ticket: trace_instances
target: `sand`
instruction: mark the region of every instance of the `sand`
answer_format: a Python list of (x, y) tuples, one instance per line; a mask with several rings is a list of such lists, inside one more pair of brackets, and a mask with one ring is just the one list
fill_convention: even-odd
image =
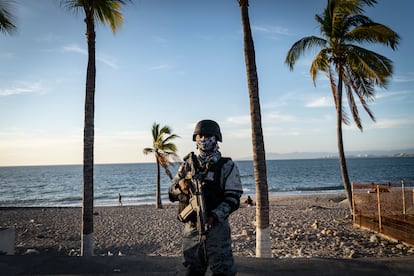
[[(349, 210), (343, 194), (271, 197), (270, 204), (271, 239), (273, 258), (313, 257), (352, 258), (370, 257), (377, 258), (414, 255), (414, 247), (395, 241), (391, 241), (372, 232), (354, 227), (350, 218)], [(94, 250), (96, 255), (149, 256), (181, 256), (181, 232), (184, 225), (176, 219), (178, 205), (164, 202), (164, 209), (156, 209), (155, 205), (94, 207)], [(14, 227), (16, 232), (15, 255), (31, 254), (76, 256), (80, 254), (81, 208), (69, 207), (51, 208), (0, 208), (0, 227)], [(231, 215), (230, 220), (232, 230), (233, 250), (234, 256), (255, 256), (255, 208), (242, 204), (241, 208)]]

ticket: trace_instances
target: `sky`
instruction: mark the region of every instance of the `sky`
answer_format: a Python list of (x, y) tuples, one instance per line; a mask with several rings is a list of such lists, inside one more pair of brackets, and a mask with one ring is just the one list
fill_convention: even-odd
[[(173, 132), (181, 137), (174, 140), (180, 157), (196, 149), (192, 137), (195, 124), (201, 119), (211, 119), (220, 123), (223, 139), (220, 148), (223, 155), (238, 159), (252, 156), (250, 112), (244, 57), (240, 10), (236, 0), (136, 0), (123, 8), (124, 24), (114, 35), (108, 26), (98, 25), (96, 29), (96, 50), (95, 163), (123, 163), (154, 162), (154, 156), (145, 156), (142, 152), (143, 148), (152, 146), (151, 128), (154, 122), (171, 127)], [(83, 126), (87, 49), (83, 15), (62, 9), (58, 0), (16, 0), (13, 11), (18, 31), (12, 35), (0, 34), (0, 166), (64, 164), (83, 164)], [(331, 91), (325, 75), (318, 78), (315, 87), (309, 75), (309, 67), (315, 53), (311, 52), (301, 58), (292, 72), (284, 62), (287, 53), (294, 42), (308, 35), (320, 35), (314, 16), (323, 12), (326, 0), (250, 0), (249, 12), (255, 46), (264, 140), (266, 153), (315, 152), (337, 152), (335, 113)], [(366, 7), (365, 14), (375, 21), (386, 25), (398, 33), (402, 38), (397, 51), (378, 45), (365, 46), (389, 58), (394, 62), (394, 74), (386, 89), (376, 87), (376, 98), (368, 104), (377, 119), (374, 123), (360, 107), (364, 131), (360, 131), (353, 123), (343, 129), (345, 151), (398, 150), (414, 148), (414, 86), (413, 51), (414, 1), (402, 0), (383, 0), (373, 7)]]

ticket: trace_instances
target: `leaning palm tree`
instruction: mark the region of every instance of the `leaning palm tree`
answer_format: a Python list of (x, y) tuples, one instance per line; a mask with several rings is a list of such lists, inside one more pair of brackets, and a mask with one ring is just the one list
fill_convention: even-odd
[(261, 114), (259, 97), (258, 80), (255, 57), (255, 52), (248, 11), (248, 0), (238, 0), (241, 11), (241, 15), (244, 38), (244, 51), (247, 77), (248, 87), (248, 92), (250, 100), (250, 107), (252, 135), (254, 172), (256, 189), (256, 236), (256, 257), (271, 257), (270, 231), (269, 216), (269, 207), (268, 190), (266, 164), (264, 143), (261, 119)]
[(154, 153), (156, 161), (157, 170), (156, 187), (156, 209), (162, 209), (161, 193), (160, 188), (160, 167), (164, 167), (163, 168), (170, 179), (174, 178), (173, 177), (168, 167), (174, 164), (172, 161), (177, 161), (178, 157), (176, 153), (177, 149), (176, 145), (170, 141), (180, 136), (171, 133), (173, 132), (169, 126), (164, 126), (160, 128), (160, 124), (154, 123), (152, 127), (152, 133), (153, 143), (152, 147), (148, 147), (143, 149), (144, 154)]
[(319, 72), (325, 73), (329, 79), (336, 109), (337, 143), (341, 174), (350, 209), (352, 214), (352, 192), (346, 164), (343, 141), (342, 128), (342, 123), (349, 124), (349, 119), (342, 106), (344, 86), (348, 103), (353, 119), (358, 127), (362, 132), (363, 128), (356, 101), (356, 97), (374, 122), (375, 118), (367, 103), (375, 97), (375, 85), (385, 88), (393, 72), (392, 61), (381, 55), (360, 46), (372, 43), (379, 43), (390, 47), (395, 50), (399, 42), (400, 36), (388, 27), (375, 22), (363, 15), (365, 5), (372, 6), (376, 4), (377, 0), (328, 0), (324, 12), (320, 15), (316, 15), (316, 20), (320, 27), (320, 31), (323, 37), (310, 36), (301, 39), (294, 44), (288, 52), (285, 61), (292, 71), (297, 59), (310, 49), (315, 49), (319, 50), (311, 64), (310, 74), (314, 83)]
[(95, 47), (95, 41), (96, 37), (95, 30), (95, 23), (98, 22), (104, 24), (108, 23), (115, 34), (116, 29), (121, 26), (123, 19), (121, 12), (121, 7), (131, 0), (61, 0), (61, 7), (78, 12), (84, 12), (85, 17), (84, 21), (86, 25), (86, 35), (88, 51), (88, 59), (86, 77), (86, 90), (84, 120), (84, 140), (83, 163), (83, 189), (82, 212), (82, 227), (81, 250), (82, 256), (89, 256), (93, 255), (93, 217), (94, 185), (93, 181), (94, 173), (94, 130), (95, 90), (96, 70)]
[(11, 12), (12, 7), (12, 3), (13, 1), (4, 0), (0, 0), (0, 32), (2, 32), (6, 34), (13, 34), (16, 30), (17, 28), (13, 22), (15, 20), (13, 15)]

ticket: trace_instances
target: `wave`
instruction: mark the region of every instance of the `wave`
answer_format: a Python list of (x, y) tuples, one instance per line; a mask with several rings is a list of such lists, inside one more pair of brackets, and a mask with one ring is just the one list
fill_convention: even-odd
[(285, 187), (281, 188), (277, 187), (271, 187), (269, 190), (269, 192), (308, 192), (327, 191), (339, 191), (344, 189), (344, 187), (339, 185), (340, 186), (337, 185), (333, 186), (313, 186), (307, 187), (303, 186), (295, 187)]
[(340, 185), (336, 186), (327, 186), (309, 187), (299, 187), (295, 190), (302, 191), (318, 191), (339, 190), (343, 190), (344, 188), (344, 186)]

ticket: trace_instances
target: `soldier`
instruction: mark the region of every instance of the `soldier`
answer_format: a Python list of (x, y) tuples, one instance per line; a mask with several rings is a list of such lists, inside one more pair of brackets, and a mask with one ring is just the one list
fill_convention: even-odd
[[(231, 247), (231, 231), (228, 219), (229, 215), (240, 207), (240, 196), (243, 193), (239, 171), (235, 163), (229, 158), (222, 157), (219, 149), (218, 142), (222, 142), (222, 136), (219, 125), (215, 121), (209, 120), (202, 120), (196, 124), (193, 135), (193, 139), (199, 152), (195, 157), (199, 166), (198, 170), (203, 172), (201, 181), (202, 193), (205, 204), (208, 229), (201, 239), (197, 226), (197, 218), (193, 215), (185, 224), (183, 234), (183, 242), (182, 247), (184, 260), (184, 264), (187, 268), (187, 275), (205, 275), (208, 267), (216, 275), (236, 275), (236, 270)], [(179, 201), (179, 214), (188, 204), (190, 196), (194, 190), (194, 182), (188, 179), (189, 169), (188, 163), (192, 161), (187, 155), (172, 182), (169, 192), (171, 202)]]

